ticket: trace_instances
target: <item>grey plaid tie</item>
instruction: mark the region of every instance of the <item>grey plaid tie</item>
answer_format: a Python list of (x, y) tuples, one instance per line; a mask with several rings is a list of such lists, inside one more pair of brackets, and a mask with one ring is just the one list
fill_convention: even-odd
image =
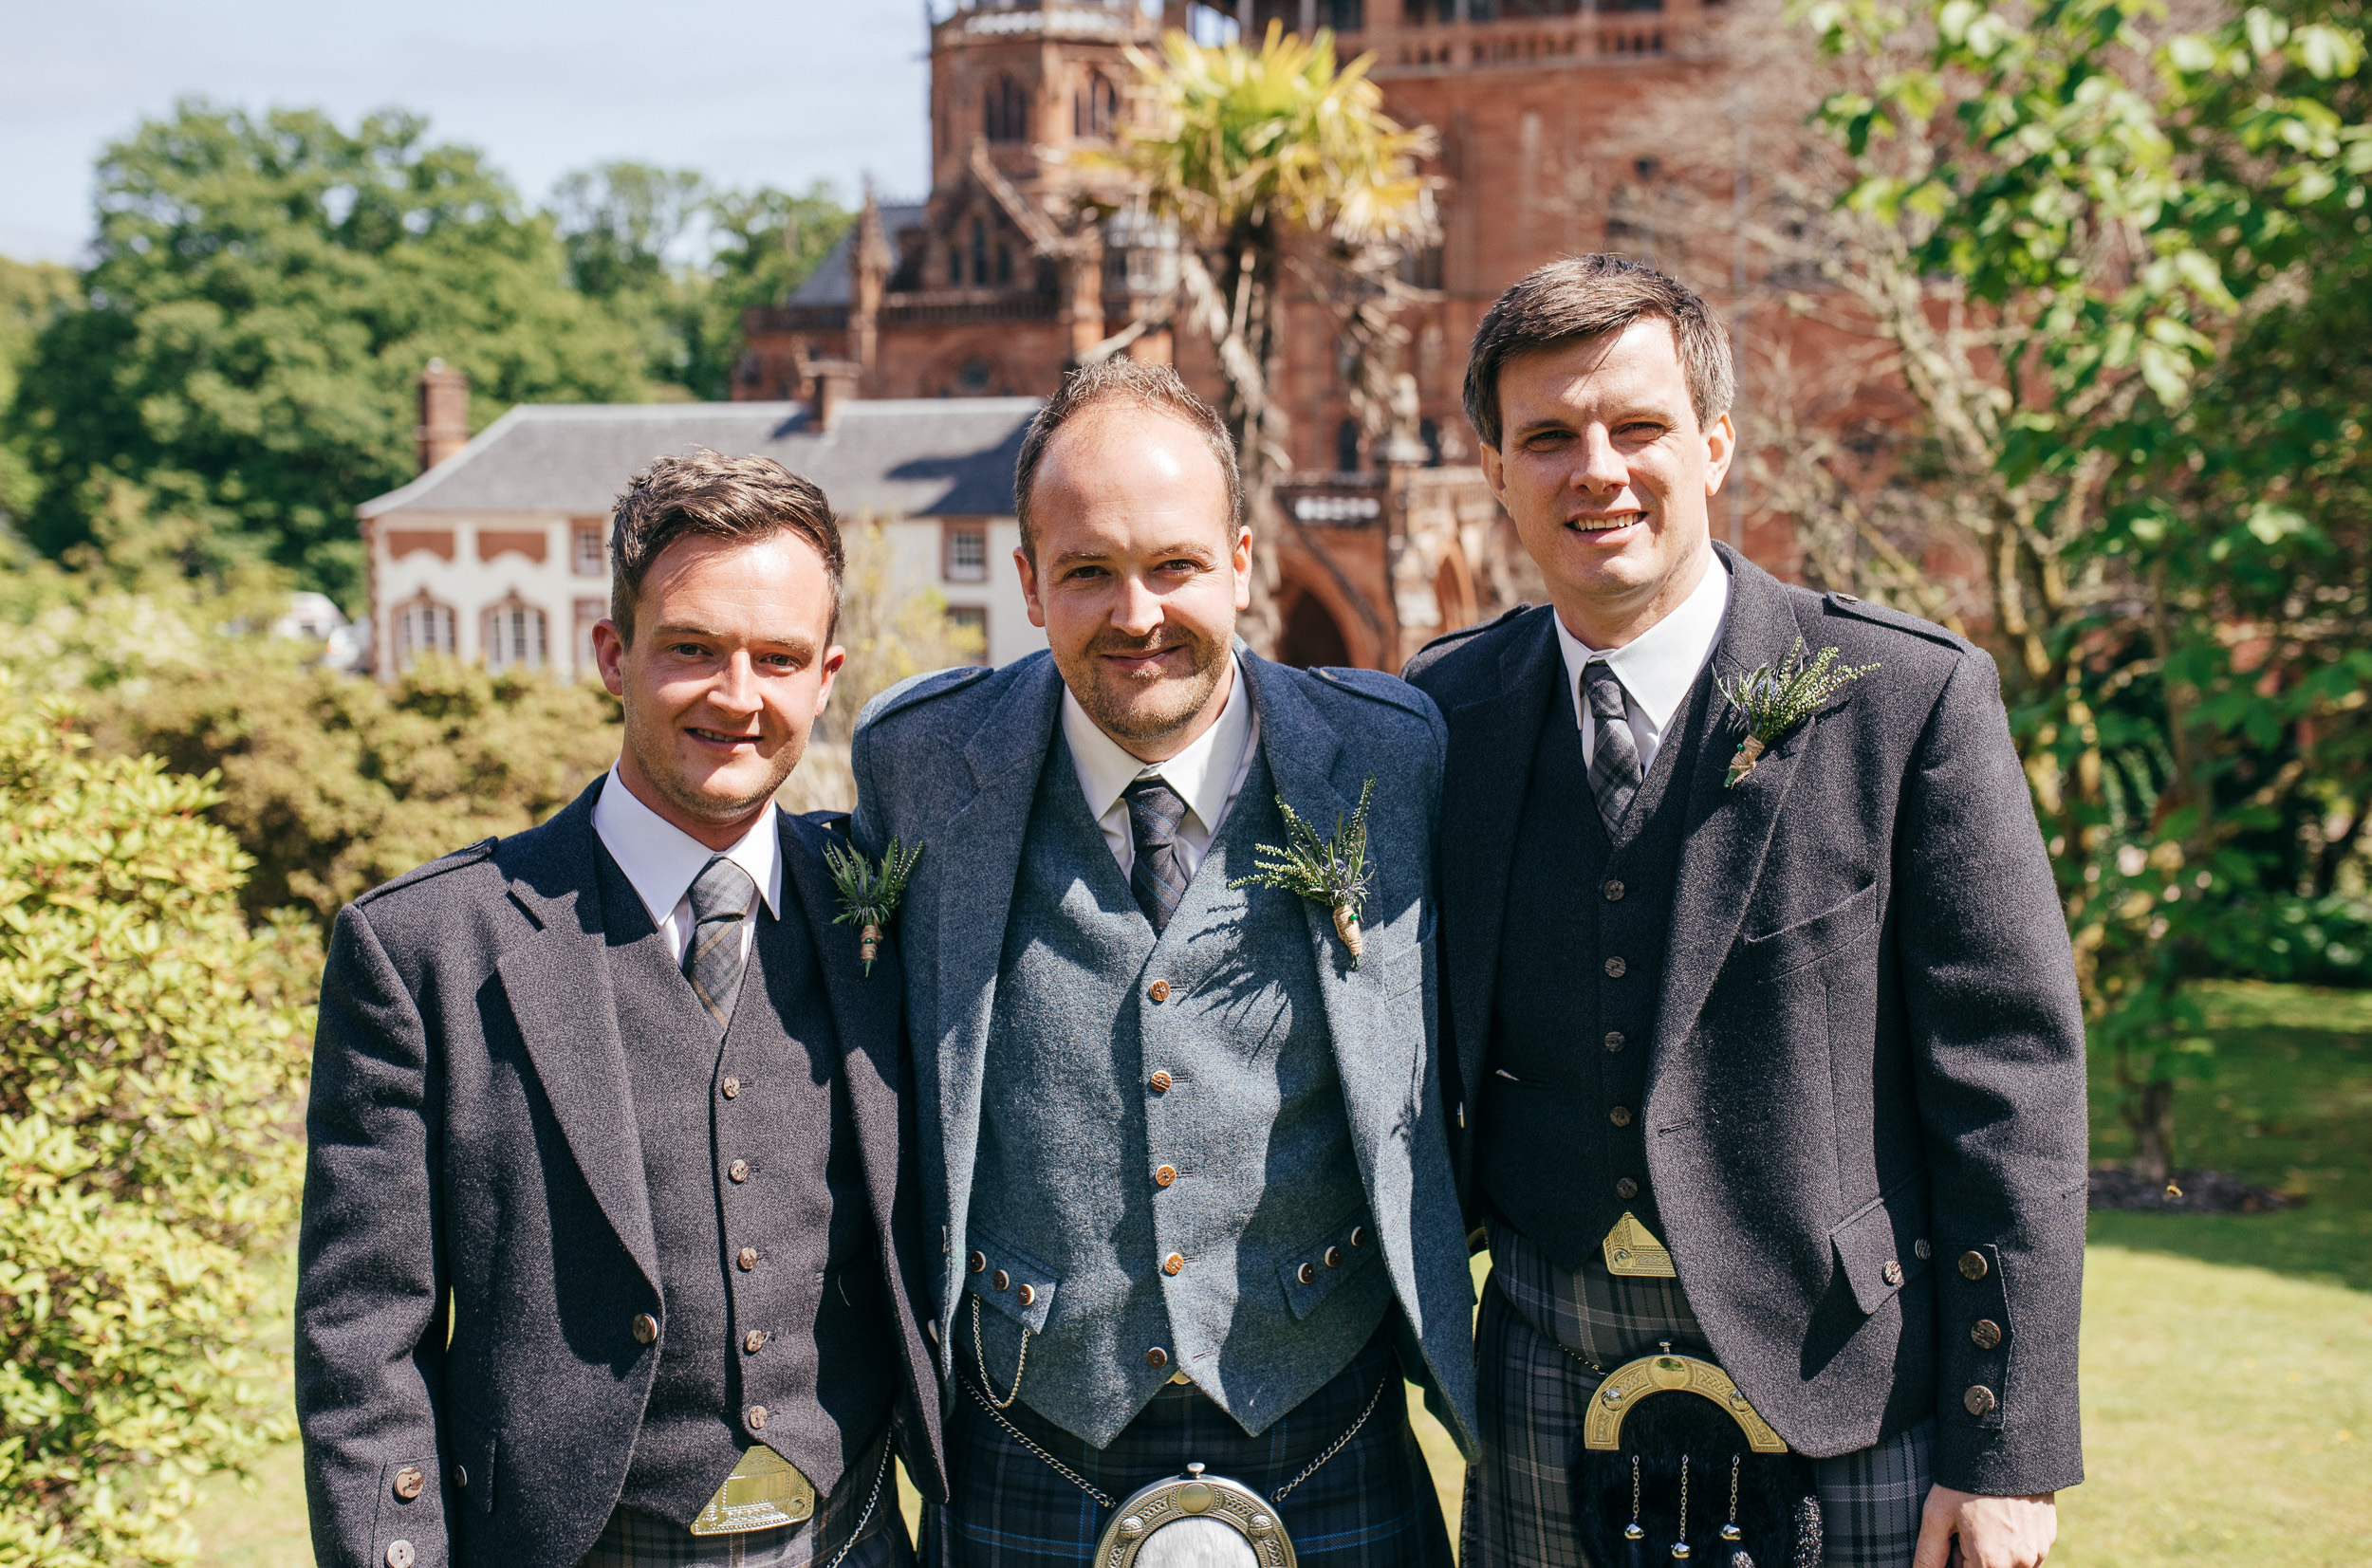
[(1626, 695), (1619, 678), (1605, 661), (1593, 659), (1584, 666), (1584, 681), (1593, 726), (1594, 745), (1589, 778), (1603, 821), (1610, 837), (1625, 814), (1642, 781), (1642, 771), (1635, 736), (1626, 718)]
[(757, 886), (750, 874), (721, 855), (711, 859), (692, 884), (689, 895), (695, 925), (685, 950), (682, 968), (698, 1000), (714, 1024), (720, 1039), (730, 1021), (745, 969), (742, 926), (756, 897)]
[(1188, 880), (1178, 861), (1176, 834), (1186, 813), (1185, 802), (1158, 777), (1135, 781), (1123, 792), (1131, 821), (1134, 851), (1131, 888), (1157, 934), (1162, 932), (1181, 901)]

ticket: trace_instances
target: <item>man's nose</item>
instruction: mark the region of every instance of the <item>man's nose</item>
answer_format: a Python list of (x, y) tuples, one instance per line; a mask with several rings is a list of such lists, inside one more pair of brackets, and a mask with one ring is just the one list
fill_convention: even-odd
[(723, 667), (708, 692), (709, 702), (721, 710), (745, 718), (761, 708), (752, 660), (747, 653), (737, 651), (728, 655)]
[(1131, 636), (1141, 637), (1149, 636), (1162, 623), (1164, 614), (1161, 597), (1156, 594), (1140, 579), (1132, 575), (1121, 576), (1109, 618), (1114, 628)]
[(1580, 460), (1571, 476), (1575, 488), (1599, 495), (1608, 495), (1627, 485), (1627, 464), (1613, 445), (1609, 432), (1603, 426), (1591, 425), (1584, 428), (1580, 448)]

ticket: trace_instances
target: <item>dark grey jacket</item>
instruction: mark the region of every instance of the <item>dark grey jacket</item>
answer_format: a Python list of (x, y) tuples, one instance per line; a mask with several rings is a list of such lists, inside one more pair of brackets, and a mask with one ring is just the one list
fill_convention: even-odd
[[(419, 1567), (564, 1568), (589, 1548), (619, 1498), (658, 1356), (634, 1335), (636, 1315), (662, 1312), (651, 1211), (604, 958), (593, 807), (599, 782), (548, 823), (503, 841), (488, 840), (367, 893), (339, 915), (324, 978), (311, 1092), (296, 1334), (296, 1374), (315, 1554), (324, 1568), (380, 1568), (397, 1538), (412, 1542)], [(899, 1450), (919, 1487), (943, 1496), (936, 1385), (913, 1303), (929, 1285), (907, 1266), (921, 1255), (901, 1039), (901, 980), (892, 950), (865, 979), (849, 928), (830, 926), (836, 903), (818, 821), (784, 817), (785, 904), (803, 910), (823, 968), (902, 1354), (905, 1389), (895, 1418)], [(394, 1488), (404, 1467), (426, 1471), (426, 1489), (407, 1502)]]
[[(1717, 1356), (1759, 1411), (1802, 1452), (1847, 1453), (1934, 1414), (1937, 1482), (1994, 1496), (2046, 1492), (2081, 1480), (2076, 1344), (2086, 1198), (2084, 1033), (2066, 927), (1989, 656), (1930, 622), (1784, 584), (1719, 545), (1733, 586), (1714, 668), (1725, 677), (1785, 657), (1794, 641), (1878, 666), (1773, 747), (1735, 789), (1723, 780), (1744, 729), (1725, 710), (1698, 755), (1677, 758), (1687, 814), (1644, 1108), (1648, 1168), (1683, 1287)], [(1514, 836), (1547, 696), (1566, 674), (1547, 607), (1442, 638), (1413, 660), (1406, 674), (1442, 708), (1450, 735), (1440, 849), (1444, 991), (1459, 1079), (1446, 1093), (1478, 1110), (1501, 945)], [(1459, 1170), (1492, 1129), (1475, 1117), (1459, 1139)]]

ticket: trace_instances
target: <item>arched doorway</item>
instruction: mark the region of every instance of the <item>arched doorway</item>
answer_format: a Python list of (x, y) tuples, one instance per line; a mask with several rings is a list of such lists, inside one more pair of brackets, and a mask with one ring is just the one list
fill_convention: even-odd
[(1345, 667), (1351, 664), (1347, 644), (1337, 621), (1318, 596), (1305, 590), (1287, 610), (1277, 650), (1278, 662), (1301, 668), (1323, 666)]

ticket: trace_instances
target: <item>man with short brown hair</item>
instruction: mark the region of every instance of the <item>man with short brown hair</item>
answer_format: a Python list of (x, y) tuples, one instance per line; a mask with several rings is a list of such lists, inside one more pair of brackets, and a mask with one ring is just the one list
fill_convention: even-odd
[(889, 1474), (894, 1448), (926, 1494), (940, 1491), (936, 1383), (913, 1303), (926, 1283), (900, 1269), (921, 1253), (902, 1122), (899, 988), (894, 948), (867, 979), (823, 855), (827, 825), (775, 809), (839, 671), (840, 535), (823, 492), (769, 460), (700, 453), (658, 459), (619, 499), (611, 618), (593, 633), (602, 678), (624, 708), (619, 764), (549, 823), (459, 852), (363, 895), (340, 915), (324, 983), (312, 1092), (297, 1318), (297, 1388), (317, 1558), (343, 1568), (632, 1568), (661, 1563), (894, 1568), (913, 1559)]
[(1510, 287), (1478, 327), (1465, 393), (1486, 475), (1547, 581), (1551, 603), (1441, 638), (1409, 665), (1451, 731), (1441, 848), (1446, 1001), (1457, 1064), (1458, 1159), (1493, 1255), (1479, 1327), (1484, 1456), (1469, 1475), (1466, 1568), (1612, 1568), (1626, 1556), (1885, 1568), (2033, 1568), (2054, 1535), (2053, 1492), (2082, 1478), (2074, 1377), (2085, 1192), (2083, 1034), (2066, 931), (1989, 657), (1939, 627), (1852, 598), (1785, 586), (1710, 537), (1708, 505), (1736, 454), (1727, 336), (1694, 292), (1639, 263), (1590, 255), (1547, 266)]

